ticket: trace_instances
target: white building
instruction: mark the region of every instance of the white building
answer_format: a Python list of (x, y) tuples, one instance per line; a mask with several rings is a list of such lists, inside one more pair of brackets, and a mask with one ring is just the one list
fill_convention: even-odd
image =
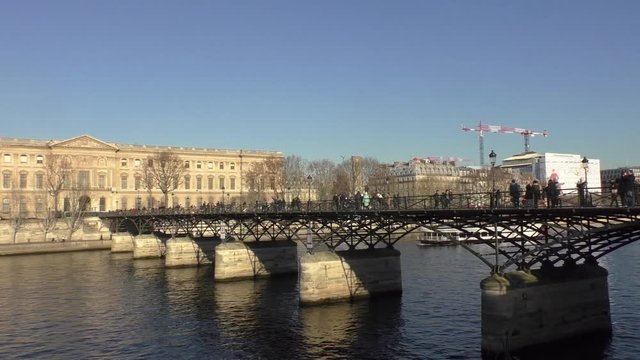
[(511, 169), (512, 171), (522, 173), (531, 173), (535, 178), (544, 183), (551, 179), (557, 180), (562, 189), (572, 189), (576, 188), (576, 184), (581, 181), (586, 180), (590, 188), (594, 188), (592, 192), (599, 192), (599, 189), (594, 189), (601, 187), (600, 163), (600, 159), (588, 159), (588, 165), (586, 169), (581, 161), (585, 158), (581, 155), (573, 154), (545, 153), (527, 152), (504, 159), (501, 168)]

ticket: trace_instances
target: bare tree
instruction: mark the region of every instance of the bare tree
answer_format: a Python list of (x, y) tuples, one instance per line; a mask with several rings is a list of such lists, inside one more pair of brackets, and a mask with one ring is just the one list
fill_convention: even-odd
[(185, 167), (183, 162), (178, 155), (170, 151), (161, 151), (149, 157), (145, 163), (146, 169), (143, 173), (145, 186), (149, 194), (154, 186), (162, 192), (165, 206), (168, 206), (168, 194), (177, 188), (182, 182), (185, 171)]
[(143, 161), (142, 172), (142, 184), (143, 188), (147, 191), (149, 200), (150, 199), (149, 205), (150, 209), (154, 207), (153, 200), (152, 191), (155, 186), (155, 182), (156, 182), (155, 178), (153, 174), (153, 162), (148, 159), (145, 161)]
[(344, 162), (335, 168), (335, 176), (333, 184), (333, 194), (346, 194), (348, 195), (352, 194), (351, 188), (352, 184), (350, 173), (348, 170), (349, 168), (348, 166), (344, 166)]
[(295, 155), (290, 155), (285, 157), (283, 162), (282, 181), (282, 191), (290, 192), (292, 196), (299, 197), (302, 189), (302, 184), (304, 184), (306, 179), (305, 170), (305, 161), (302, 157)]
[(49, 233), (55, 229), (58, 219), (57, 213), (50, 206), (51, 198), (46, 190), (42, 192), (35, 194), (37, 200), (39, 198), (43, 200), (40, 202), (36, 201), (35, 215), (38, 221), (38, 223), (43, 233), (43, 241), (47, 241), (47, 237)]
[(70, 179), (68, 175), (71, 169), (72, 164), (68, 158), (58, 154), (50, 154), (45, 157), (44, 164), (47, 190), (53, 198), (54, 211), (58, 213), (59, 199), (60, 193), (64, 187), (70, 185), (65, 183)]
[(86, 213), (89, 202), (88, 189), (86, 185), (72, 180), (71, 185), (64, 193), (66, 195), (65, 200), (65, 206), (64, 219), (67, 226), (67, 237), (70, 241), (74, 234), (82, 227), (85, 213)]
[[(28, 213), (27, 214), (25, 194), (19, 187), (14, 186), (14, 188), (11, 192), (11, 201), (9, 217), (9, 223), (12, 230), (12, 242), (16, 244), (17, 235), (24, 226)], [(15, 181), (14, 184), (18, 184)]]
[(363, 184), (369, 184), (373, 178), (380, 175), (381, 171), (381, 163), (377, 159), (370, 157), (366, 157), (361, 160), (361, 172), (360, 176), (362, 177)]
[(323, 159), (325, 160), (315, 160), (309, 163), (308, 168), (309, 173), (312, 175), (316, 190), (318, 199), (330, 199), (333, 194), (333, 188), (335, 177), (335, 173), (336, 165), (329, 160)]
[(259, 162), (253, 163), (245, 175), (245, 180), (248, 186), (249, 192), (249, 200), (251, 201), (264, 199), (267, 190), (269, 189), (273, 191), (274, 197), (278, 198), (283, 194), (285, 189), (284, 184), (283, 173), (284, 159), (277, 157), (271, 157)]

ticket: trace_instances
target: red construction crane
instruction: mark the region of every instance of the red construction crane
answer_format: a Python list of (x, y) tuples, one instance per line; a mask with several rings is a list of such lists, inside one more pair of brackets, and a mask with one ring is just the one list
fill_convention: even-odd
[(486, 132), (498, 133), (517, 134), (524, 136), (524, 146), (525, 152), (530, 151), (530, 138), (536, 135), (548, 136), (547, 129), (540, 132), (522, 128), (504, 127), (505, 126), (483, 124), (480, 122), (475, 128), (462, 127), (462, 130), (466, 132), (478, 132), (479, 138), (480, 161), (480, 165), (484, 166), (484, 145), (483, 134)]

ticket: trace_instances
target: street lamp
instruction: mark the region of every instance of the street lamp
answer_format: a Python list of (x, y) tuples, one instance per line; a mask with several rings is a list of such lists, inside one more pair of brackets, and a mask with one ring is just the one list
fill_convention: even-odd
[[(495, 198), (495, 176), (494, 169), (496, 161), (497, 155), (492, 149), (489, 155), (491, 167), (492, 180), (491, 203), (491, 209), (495, 206), (496, 199)], [(495, 259), (494, 272), (496, 275), (499, 271), (499, 244), (497, 232), (497, 215), (493, 214), (494, 218), (494, 231), (495, 253)]]
[(495, 200), (495, 174), (494, 169), (496, 161), (497, 155), (492, 149), (489, 155), (491, 167), (492, 182), (491, 199), (490, 204), (491, 202), (491, 208), (495, 207), (497, 200), (496, 198)]
[(584, 170), (584, 179), (583, 190), (583, 194), (579, 194), (583, 197), (583, 205), (586, 206), (588, 205), (588, 184), (587, 175), (589, 167), (589, 160), (584, 156), (581, 162)]
[(309, 175), (307, 176), (308, 186), (308, 202), (307, 211), (309, 210), (310, 204), (310, 197), (311, 187), (312, 181), (313, 179), (311, 175)]

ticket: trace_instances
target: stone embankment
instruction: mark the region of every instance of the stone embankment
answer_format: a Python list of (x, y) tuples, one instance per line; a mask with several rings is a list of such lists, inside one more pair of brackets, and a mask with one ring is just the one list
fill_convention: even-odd
[(97, 217), (87, 217), (80, 228), (69, 238), (69, 229), (63, 220), (58, 221), (53, 229), (46, 234), (46, 240), (41, 221), (30, 219), (26, 220), (16, 231), (9, 220), (0, 220), (0, 255), (32, 254), (77, 251), (92, 250), (106, 250), (111, 249), (111, 235), (109, 231)]

